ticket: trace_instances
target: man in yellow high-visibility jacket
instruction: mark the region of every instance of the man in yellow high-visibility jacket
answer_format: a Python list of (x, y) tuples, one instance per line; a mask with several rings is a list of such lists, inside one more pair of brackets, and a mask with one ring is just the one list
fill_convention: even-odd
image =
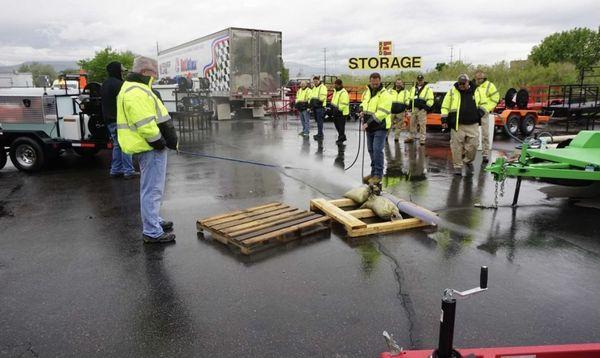
[(392, 120), (392, 124), (394, 131), (395, 136), (393, 141), (398, 142), (400, 137), (400, 133), (404, 124), (405, 112), (410, 99), (409, 95), (409, 91), (405, 88), (404, 83), (401, 79), (397, 79), (393, 88), (389, 90), (392, 99), (391, 116)]
[(327, 100), (327, 88), (320, 80), (320, 76), (314, 76), (313, 81), (314, 87), (311, 89), (309, 103), (312, 110), (315, 116), (315, 120), (317, 124), (317, 128), (318, 132), (313, 138), (318, 141), (323, 140), (324, 137), (323, 132), (323, 125), (325, 113), (325, 109)]
[(157, 75), (157, 62), (151, 58), (139, 56), (134, 59), (133, 67), (122, 86), (117, 97), (117, 133), (118, 141), (122, 151), (128, 154), (137, 155), (139, 161), (141, 174), (140, 181), (140, 197), (141, 215), (143, 227), (143, 238), (145, 243), (161, 243), (174, 241), (175, 235), (169, 232), (173, 230), (173, 223), (162, 219), (159, 213), (166, 180), (167, 152), (166, 148), (177, 149), (177, 136), (169, 114), (166, 108), (153, 92), (151, 86)]
[(466, 74), (461, 74), (454, 86), (446, 93), (441, 108), (442, 124), (445, 128), (450, 127), (451, 133), (451, 140), (450, 144), (452, 155), (453, 166), (455, 175), (463, 175), (463, 163), (467, 168), (466, 174), (471, 175), (473, 171), (473, 167), (472, 163), (475, 158), (479, 141), (479, 124), (482, 113), (479, 108), (481, 102), (478, 94)]
[(432, 90), (424, 79), (424, 75), (417, 75), (417, 83), (410, 90), (409, 95), (411, 102), (410, 132), (405, 142), (408, 143), (412, 143), (417, 131), (417, 125), (419, 128), (419, 141), (421, 145), (425, 145), (426, 135), (427, 113), (430, 110), (434, 103), (434, 95)]
[(345, 133), (345, 125), (350, 113), (349, 108), (349, 95), (347, 91), (343, 86), (343, 83), (341, 79), (336, 79), (334, 83), (334, 91), (332, 96), (331, 105), (332, 114), (335, 126), (338, 133), (338, 138), (336, 142), (337, 145), (340, 145), (347, 140)]
[(369, 78), (369, 85), (363, 93), (360, 113), (363, 123), (363, 127), (366, 131), (367, 139), (367, 147), (371, 161), (371, 174), (363, 178), (363, 182), (373, 185), (380, 185), (384, 170), (384, 147), (386, 140), (387, 131), (391, 126), (391, 120), (390, 116), (392, 103), (390, 94), (381, 83), (381, 76), (377, 73), (372, 73)]
[(307, 82), (302, 79), (300, 86), (297, 90), (295, 98), (295, 107), (299, 113), (302, 126), (302, 131), (298, 134), (305, 137), (309, 137), (310, 123), (310, 115), (308, 112), (309, 101), (311, 89), (307, 87)]
[(492, 129), (490, 131), (491, 123), (495, 122), (493, 112), (500, 99), (499, 93), (495, 85), (486, 78), (483, 71), (480, 70), (475, 73), (475, 80), (477, 87), (476, 91), (478, 92), (481, 100), (480, 107), (486, 112), (481, 119), (482, 141), (482, 147), (483, 163), (489, 162), (489, 159), (492, 139), (494, 134)]

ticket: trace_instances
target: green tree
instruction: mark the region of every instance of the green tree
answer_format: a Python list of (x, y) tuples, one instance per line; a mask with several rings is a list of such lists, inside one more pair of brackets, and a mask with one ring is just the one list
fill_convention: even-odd
[(51, 85), (52, 82), (57, 76), (56, 72), (52, 66), (48, 64), (42, 64), (37, 62), (33, 62), (29, 64), (23, 64), (19, 67), (18, 72), (23, 73), (28, 72), (32, 74), (33, 82), (35, 86), (40, 87), (48, 86), (46, 79), (47, 78)]
[(289, 69), (285, 67), (283, 60), (284, 59), (280, 59), (281, 75), (280, 73), (281, 83), (283, 85), (287, 84), (287, 83), (289, 79)]
[(440, 72), (448, 65), (445, 63), (436, 63), (435, 70), (436, 68), (436, 71)]
[(600, 26), (598, 31), (586, 28), (576, 28), (547, 36), (539, 45), (533, 47), (529, 57), (534, 63), (547, 66), (551, 63), (556, 63), (565, 62), (574, 64), (579, 71), (598, 63), (600, 56)]
[(108, 76), (106, 69), (106, 66), (113, 61), (118, 61), (124, 65), (127, 69), (131, 69), (135, 55), (129, 51), (122, 52), (114, 50), (109, 46), (104, 49), (96, 52), (94, 57), (90, 59), (83, 59), (78, 61), (78, 65), (88, 73), (88, 77), (90, 81), (99, 82), (103, 82)]

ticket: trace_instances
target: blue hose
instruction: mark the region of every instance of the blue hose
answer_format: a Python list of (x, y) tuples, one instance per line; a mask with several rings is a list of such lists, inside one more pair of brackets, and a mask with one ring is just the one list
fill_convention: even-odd
[(254, 165), (272, 168), (295, 169), (305, 169), (303, 168), (298, 168), (290, 166), (285, 166), (263, 163), (254, 161), (244, 160), (233, 158), (224, 157), (213, 155), (206, 154), (198, 152), (192, 152), (183, 150), (179, 150), (178, 153), (194, 156), (215, 159), (223, 160), (241, 163)]

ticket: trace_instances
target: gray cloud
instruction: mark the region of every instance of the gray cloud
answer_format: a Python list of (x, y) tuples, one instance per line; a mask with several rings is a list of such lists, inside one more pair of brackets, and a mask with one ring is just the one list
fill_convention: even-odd
[(532, 47), (550, 33), (569, 29), (577, 26), (597, 28), (599, 24), (600, 4), (594, 1), (578, 1), (550, 0), (543, 3), (511, 0), (490, 3), (476, 0), (451, 2), (427, 0), (413, 1), (374, 0), (367, 3), (355, 1), (308, 1), (296, 2), (251, 0), (233, 1), (161, 1), (147, 0), (141, 3), (125, 1), (106, 1), (102, 3), (83, 3), (79, 1), (53, 1), (50, 7), (49, 2), (36, 0), (16, 4), (4, 8), (0, 16), (0, 64), (10, 64), (30, 60), (73, 60), (93, 56), (94, 52), (108, 45), (121, 50), (129, 49), (137, 53), (154, 55), (157, 42), (160, 48), (167, 48), (231, 26), (278, 30), (283, 32), (284, 60), (322, 67), (323, 47), (328, 51), (328, 67), (339, 71), (344, 70), (348, 56), (375, 56), (378, 40), (392, 40), (395, 54), (422, 56), (426, 67), (432, 67), (438, 62), (448, 62), (451, 44), (455, 47), (455, 59), (460, 51), (462, 58), (474, 63), (493, 63), (498, 61), (525, 58)]

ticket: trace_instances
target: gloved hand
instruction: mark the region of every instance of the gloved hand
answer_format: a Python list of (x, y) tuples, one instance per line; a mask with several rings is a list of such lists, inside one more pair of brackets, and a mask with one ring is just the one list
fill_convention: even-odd
[(485, 108), (480, 106), (479, 108), (478, 106), (478, 113), (480, 118), (484, 117), (488, 112)]
[(442, 114), (441, 117), (441, 122), (443, 130), (448, 128), (448, 115), (446, 114)]
[(161, 137), (161, 138), (153, 142), (148, 142), (149, 145), (153, 147), (153, 149), (158, 150), (162, 150), (166, 147), (166, 143), (165, 139)]

